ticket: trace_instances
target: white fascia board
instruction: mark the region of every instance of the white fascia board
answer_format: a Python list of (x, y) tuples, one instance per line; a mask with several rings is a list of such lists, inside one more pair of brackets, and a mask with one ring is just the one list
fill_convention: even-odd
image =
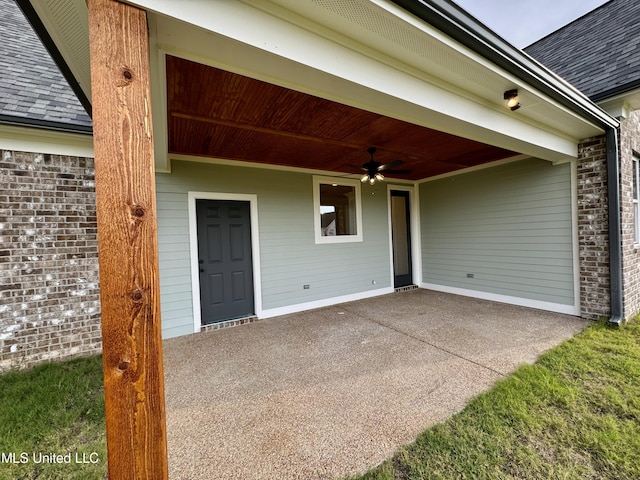
[(91, 135), (78, 134), (28, 127), (15, 126), (0, 124), (0, 149), (7, 150), (46, 154), (85, 157), (93, 158), (94, 154), (93, 149), (93, 139)]
[[(437, 81), (408, 67), (404, 68), (380, 60), (367, 52), (348, 47), (300, 26), (273, 15), (237, 1), (221, 0), (215, 2), (158, 0), (140, 0), (130, 3), (161, 13), (154, 21), (158, 48), (168, 53), (342, 103), (467, 138), (553, 161), (561, 157), (576, 156), (578, 138), (526, 119), (500, 105), (493, 105)], [(601, 133), (595, 126), (588, 135)]]

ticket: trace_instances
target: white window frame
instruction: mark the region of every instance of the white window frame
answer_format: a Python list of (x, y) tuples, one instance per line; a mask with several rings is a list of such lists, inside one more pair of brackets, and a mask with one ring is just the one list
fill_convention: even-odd
[[(315, 244), (328, 244), (358, 242), (363, 242), (362, 214), (361, 195), (361, 183), (359, 180), (320, 176), (313, 176), (313, 198), (314, 220)], [(320, 184), (347, 186), (354, 187), (355, 196), (356, 234), (352, 235), (322, 236), (322, 231), (320, 205)]]
[(632, 200), (633, 210), (634, 232), (634, 245), (638, 246), (640, 243), (640, 157), (634, 153), (632, 160)]

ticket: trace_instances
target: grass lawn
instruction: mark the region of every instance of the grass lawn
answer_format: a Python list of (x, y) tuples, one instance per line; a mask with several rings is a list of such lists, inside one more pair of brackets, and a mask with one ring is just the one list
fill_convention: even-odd
[[(619, 329), (611, 328), (604, 324), (593, 324), (582, 333), (542, 356), (535, 365), (523, 367), (488, 392), (477, 397), (461, 412), (444, 423), (427, 430), (412, 444), (402, 448), (389, 460), (358, 479), (363, 480), (439, 479), (640, 479), (640, 323), (632, 322)], [(106, 479), (106, 456), (101, 358), (96, 357), (57, 364), (44, 365), (26, 372), (13, 372), (0, 376), (0, 480), (17, 479)], [(70, 463), (36, 463), (39, 454), (71, 455)], [(27, 456), (27, 463), (10, 463), (8, 454), (15, 453), (15, 462), (20, 462), (23, 451)], [(95, 463), (77, 463), (76, 452), (79, 460), (99, 460)]]
[[(103, 385), (101, 356), (59, 363), (45, 364), (25, 372), (10, 372), (0, 376), (0, 480), (29, 479), (106, 479), (106, 450)], [(61, 463), (47, 463), (52, 453), (63, 458), (53, 458)]]
[(414, 443), (402, 448), (389, 460), (358, 479), (363, 480), (441, 479), (601, 479), (622, 480), (640, 479), (640, 324), (636, 320), (618, 329), (600, 323), (592, 325), (579, 335), (543, 355), (535, 365), (522, 367), (491, 390), (477, 397), (461, 412), (444, 423), (423, 432)]

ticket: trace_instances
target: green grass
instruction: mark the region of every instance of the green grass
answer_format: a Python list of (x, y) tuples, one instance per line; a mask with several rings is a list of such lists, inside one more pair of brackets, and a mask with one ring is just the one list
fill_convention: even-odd
[[(106, 451), (102, 363), (101, 356), (58, 363), (45, 364), (28, 371), (14, 371), (0, 375), (0, 480), (29, 479), (106, 479)], [(63, 458), (63, 462), (69, 459), (71, 463), (38, 463), (41, 454), (48, 455), (52, 453), (71, 457)], [(10, 453), (15, 453), (15, 462), (25, 459), (26, 463), (10, 463)], [(93, 460), (97, 463), (76, 463)]]
[[(603, 323), (593, 324), (578, 336), (543, 355), (535, 365), (522, 367), (490, 391), (477, 397), (461, 412), (444, 423), (427, 430), (412, 444), (400, 449), (394, 457), (360, 478), (364, 480), (441, 479), (640, 479), (640, 324), (634, 321), (617, 330)], [(12, 372), (0, 376), (0, 453), (79, 453), (80, 457), (97, 451), (99, 462), (94, 464), (61, 464), (21, 464), (0, 463), (0, 480), (17, 479), (101, 479), (106, 477), (106, 453), (101, 358), (97, 357), (56, 364), (49, 364), (24, 372)]]
[(640, 323), (634, 321), (618, 329), (610, 327), (604, 323), (594, 324), (577, 336), (545, 354), (532, 366), (523, 366), (491, 390), (477, 397), (461, 412), (447, 421), (422, 433), (414, 443), (400, 449), (393, 458), (358, 479), (364, 480), (441, 479), (640, 479)]

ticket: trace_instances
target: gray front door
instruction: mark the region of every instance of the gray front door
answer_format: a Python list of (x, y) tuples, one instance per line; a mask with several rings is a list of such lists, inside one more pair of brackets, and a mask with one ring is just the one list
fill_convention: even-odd
[(196, 207), (200, 280), (201, 317), (203, 325), (254, 314), (253, 272), (252, 267), (250, 203), (246, 201), (196, 200)]

